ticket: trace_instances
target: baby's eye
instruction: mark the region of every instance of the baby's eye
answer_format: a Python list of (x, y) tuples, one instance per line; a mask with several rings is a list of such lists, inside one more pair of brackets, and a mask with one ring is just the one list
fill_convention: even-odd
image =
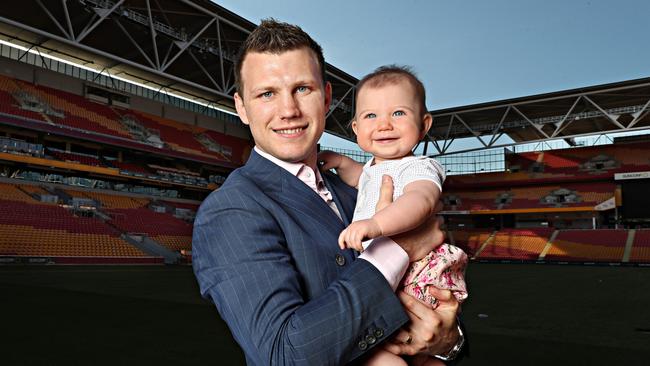
[(269, 98), (273, 96), (273, 92), (269, 91), (267, 91), (260, 94), (260, 96), (264, 98)]
[(401, 110), (396, 110), (398, 111), (393, 112), (393, 116), (403, 116), (407, 114), (405, 112)]
[(364, 118), (370, 119), (372, 118), (376, 118), (376, 114), (372, 113), (367, 113), (369, 114), (366, 114)]

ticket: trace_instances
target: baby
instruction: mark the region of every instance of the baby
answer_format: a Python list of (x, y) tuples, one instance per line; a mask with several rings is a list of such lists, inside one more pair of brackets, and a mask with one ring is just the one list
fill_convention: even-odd
[[(353, 221), (339, 236), (339, 247), (363, 251), (373, 238), (396, 235), (416, 228), (425, 222), (435, 211), (445, 176), (444, 170), (438, 162), (431, 158), (414, 156), (412, 151), (430, 128), (433, 119), (425, 107), (425, 90), (423, 85), (407, 67), (383, 66), (363, 78), (356, 87), (356, 111), (352, 126), (361, 149), (372, 154), (373, 158), (363, 165), (345, 156), (329, 151), (322, 152), (318, 157), (323, 169), (335, 169), (342, 180), (349, 185), (358, 188), (358, 196)], [(467, 256), (460, 248), (446, 244), (441, 244), (421, 260), (411, 264), (402, 282), (404, 291), (435, 308), (437, 304), (435, 298), (429, 294), (428, 286), (450, 290), (459, 302), (466, 300), (467, 294), (464, 278)], [(383, 175), (390, 175), (394, 183), (394, 203), (375, 213)], [(380, 348), (371, 355), (366, 365), (408, 365), (404, 359)], [(444, 365), (440, 360), (424, 356), (416, 356), (409, 361), (415, 365)]]

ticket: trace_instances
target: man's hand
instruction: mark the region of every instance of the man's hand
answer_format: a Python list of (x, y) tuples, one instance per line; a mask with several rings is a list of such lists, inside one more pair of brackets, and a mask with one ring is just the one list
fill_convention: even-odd
[[(409, 257), (409, 261), (413, 262), (422, 258), (435, 248), (444, 242), (444, 233), (439, 229), (442, 223), (442, 219), (434, 215), (417, 228), (398, 235), (393, 236), (390, 238), (403, 248)], [(376, 213), (389, 205), (393, 202), (393, 183), (390, 176), (386, 175), (382, 177), (382, 184), (378, 203), (376, 207)], [(438, 212), (442, 210), (442, 202), (439, 200), (434, 212)]]
[(373, 239), (377, 237), (382, 236), (381, 229), (374, 219), (367, 219), (365, 220), (360, 220), (352, 223), (343, 231), (341, 233), (338, 240), (339, 246), (342, 250), (347, 248), (351, 248), (361, 252), (363, 251), (362, 242), (365, 240)]
[(457, 342), (459, 336), (456, 318), (459, 308), (458, 302), (449, 290), (442, 290), (430, 286), (428, 292), (438, 300), (438, 306), (434, 309), (402, 291), (398, 295), (411, 321), (406, 326), (396, 333), (391, 340), (384, 345), (385, 350), (398, 355), (408, 355), (425, 354), (431, 356), (447, 353)]

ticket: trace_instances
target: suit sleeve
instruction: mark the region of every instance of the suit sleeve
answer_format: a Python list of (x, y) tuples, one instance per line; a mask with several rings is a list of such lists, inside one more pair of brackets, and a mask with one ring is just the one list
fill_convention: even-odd
[[(193, 265), (202, 295), (212, 300), (246, 354), (248, 361), (256, 365), (343, 365), (358, 357), (386, 338), (408, 320), (399, 301), (380, 272), (367, 261), (356, 260), (317, 298), (307, 299), (301, 288), (301, 277), (294, 265), (294, 260), (285, 243), (285, 237), (273, 215), (247, 195), (235, 190), (212, 193), (201, 207), (195, 221), (193, 240)], [(378, 338), (374, 343), (368, 336)]]

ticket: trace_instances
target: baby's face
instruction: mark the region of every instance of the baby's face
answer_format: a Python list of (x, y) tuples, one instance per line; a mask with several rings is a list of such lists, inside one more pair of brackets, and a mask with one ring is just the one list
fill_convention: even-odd
[(356, 114), (352, 127), (357, 136), (357, 141), (361, 149), (373, 155), (376, 162), (398, 159), (412, 154), (412, 150), (422, 138), (429, 127), (432, 119), (427, 113), (423, 118), (414, 88), (407, 80), (402, 80), (397, 83), (375, 87), (365, 86), (359, 91), (356, 104)]

